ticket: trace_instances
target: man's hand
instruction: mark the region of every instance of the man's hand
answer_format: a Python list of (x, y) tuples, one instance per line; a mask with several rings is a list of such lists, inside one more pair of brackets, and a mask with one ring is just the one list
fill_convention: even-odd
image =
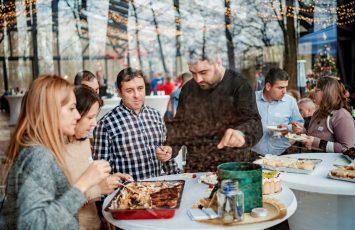
[(163, 162), (165, 162), (171, 159), (172, 153), (172, 148), (169, 146), (160, 146), (156, 148), (156, 155), (158, 159), (159, 160)]
[(221, 149), (225, 147), (240, 147), (244, 145), (245, 144), (245, 140), (244, 135), (241, 131), (232, 129), (230, 128), (231, 129), (227, 129), (222, 139), (218, 145), (217, 146), (218, 149)]
[(288, 129), (287, 125), (283, 124), (277, 125), (277, 129), (278, 128), (283, 130), (280, 131), (282, 136), (284, 136), (288, 133)]

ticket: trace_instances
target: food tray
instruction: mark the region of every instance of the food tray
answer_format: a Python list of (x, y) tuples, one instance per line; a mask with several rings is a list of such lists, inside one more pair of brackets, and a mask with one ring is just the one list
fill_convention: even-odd
[(329, 171), (328, 176), (328, 178), (338, 180), (346, 181), (355, 183), (355, 179), (346, 178), (340, 177), (336, 177), (330, 174), (332, 173)]
[(262, 169), (267, 169), (267, 170), (284, 172), (293, 173), (305, 174), (309, 174), (312, 173), (319, 163), (323, 162), (322, 161), (321, 159), (300, 158), (283, 157), (286, 158), (300, 160), (308, 160), (313, 161), (314, 165), (315, 163), (315, 168), (312, 170), (299, 169), (295, 168), (277, 167), (272, 167), (267, 165), (263, 165), (262, 163), (262, 159), (258, 159), (253, 162), (253, 163), (261, 165), (264, 168)]
[(150, 182), (154, 183), (155, 182), (159, 183), (163, 182), (176, 183), (180, 183), (182, 187), (178, 195), (177, 205), (173, 208), (151, 208), (129, 209), (111, 209), (110, 207), (113, 201), (120, 196), (122, 191), (123, 191), (123, 188), (119, 188), (114, 196), (109, 202), (105, 208), (104, 210), (111, 213), (112, 217), (115, 219), (125, 220), (138, 219), (163, 219), (172, 218), (175, 214), (176, 209), (178, 209), (180, 205), (183, 191), (184, 189), (185, 181), (183, 180), (166, 180), (162, 181), (140, 181), (137, 183), (142, 182)]

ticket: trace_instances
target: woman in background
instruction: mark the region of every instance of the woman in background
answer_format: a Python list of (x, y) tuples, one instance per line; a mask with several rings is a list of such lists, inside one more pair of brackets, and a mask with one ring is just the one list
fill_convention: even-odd
[(32, 82), (23, 100), (20, 116), (9, 146), (7, 153), (10, 171), (7, 178), (7, 197), (2, 212), (5, 218), (7, 229), (79, 229), (79, 223), (76, 214), (86, 201), (85, 193), (92, 187), (98, 184), (109, 176), (111, 169), (108, 162), (102, 160), (93, 162), (77, 180), (69, 183), (68, 178), (68, 172), (63, 159), (63, 155), (66, 139), (74, 135), (77, 122), (80, 116), (76, 108), (76, 101), (72, 85), (58, 76), (43, 75)]
[(354, 121), (350, 113), (350, 109), (345, 96), (345, 88), (335, 77), (323, 77), (318, 79), (315, 90), (314, 102), (319, 106), (317, 111), (313, 115), (310, 121), (309, 126), (307, 131), (308, 139), (302, 142), (309, 149), (314, 149), (323, 152), (333, 152), (340, 153), (355, 145), (355, 126)]
[[(84, 85), (76, 87), (74, 91), (76, 98), (76, 107), (81, 117), (76, 124), (74, 136), (69, 139), (71, 141), (66, 146), (66, 150), (64, 156), (65, 163), (68, 169), (71, 181), (76, 181), (81, 175), (90, 165), (93, 161), (89, 139), (87, 138), (90, 130), (97, 126), (96, 117), (103, 103), (98, 94), (90, 88)], [(94, 186), (86, 192), (88, 202), (80, 209), (79, 214), (80, 229), (100, 229), (100, 221), (96, 207), (95, 202), (103, 194), (108, 194), (112, 193), (114, 189), (118, 187), (118, 182), (122, 180), (133, 180), (128, 174), (115, 173), (104, 180), (98, 185)]]

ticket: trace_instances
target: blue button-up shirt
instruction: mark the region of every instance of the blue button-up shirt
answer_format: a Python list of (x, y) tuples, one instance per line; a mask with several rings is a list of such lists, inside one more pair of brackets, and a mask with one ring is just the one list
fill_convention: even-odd
[(283, 153), (291, 145), (288, 139), (284, 137), (273, 137), (267, 128), (267, 126), (275, 126), (279, 125), (284, 124), (288, 126), (288, 131), (292, 133), (292, 127), (291, 122), (296, 121), (303, 125), (304, 121), (299, 111), (296, 100), (291, 96), (286, 94), (281, 100), (277, 101), (268, 101), (264, 98), (262, 90), (256, 92), (256, 100), (259, 113), (262, 119), (263, 132), (263, 136), (257, 145), (252, 148), (252, 150), (262, 155), (268, 154), (279, 155)]

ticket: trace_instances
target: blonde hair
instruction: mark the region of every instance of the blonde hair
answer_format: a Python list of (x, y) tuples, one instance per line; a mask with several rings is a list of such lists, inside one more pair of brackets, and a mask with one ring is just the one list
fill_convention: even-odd
[(317, 107), (317, 106), (313, 101), (312, 99), (308, 98), (303, 98), (298, 101), (298, 105), (299, 107), (303, 105), (307, 105), (308, 108), (312, 109), (316, 109)]
[(23, 99), (20, 115), (14, 132), (11, 139), (7, 153), (7, 173), (16, 159), (21, 148), (32, 146), (43, 146), (50, 150), (58, 164), (62, 169), (65, 175), (67, 175), (66, 168), (62, 157), (62, 153), (64, 150), (64, 142), (65, 138), (60, 125), (60, 117), (61, 107), (65, 105), (69, 102), (70, 94), (74, 88), (70, 83), (56, 75), (42, 75), (32, 82)]

